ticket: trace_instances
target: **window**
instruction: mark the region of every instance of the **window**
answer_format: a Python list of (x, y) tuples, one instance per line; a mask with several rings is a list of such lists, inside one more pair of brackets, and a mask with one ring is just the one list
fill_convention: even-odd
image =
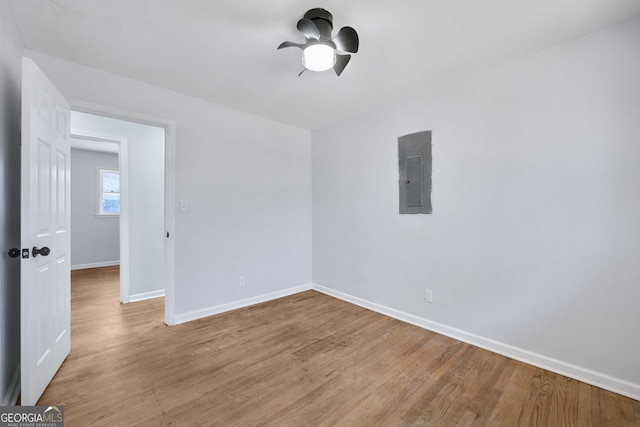
[(98, 215), (120, 215), (120, 176), (119, 171), (107, 170), (100, 169), (99, 174), (98, 211)]

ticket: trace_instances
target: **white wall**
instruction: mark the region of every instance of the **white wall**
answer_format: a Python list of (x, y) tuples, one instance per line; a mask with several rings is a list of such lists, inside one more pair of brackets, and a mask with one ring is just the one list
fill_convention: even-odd
[[(311, 212), (310, 133), (305, 131), (109, 73), (28, 51), (27, 52), (67, 97), (119, 108), (176, 121), (176, 200), (187, 201), (188, 213), (176, 213), (176, 314), (181, 315), (310, 283), (311, 279)], [(246, 277), (246, 286), (238, 287), (238, 280), (241, 275)]]
[(71, 131), (85, 131), (100, 134), (127, 138), (129, 209), (129, 298), (138, 299), (142, 296), (163, 291), (165, 282), (163, 269), (165, 229), (164, 218), (164, 129), (158, 127), (73, 111), (71, 117)]
[(102, 169), (113, 170), (119, 170), (118, 154), (81, 149), (71, 148), (71, 268), (87, 268), (105, 265), (117, 265), (120, 259), (119, 216), (97, 216), (97, 201), (99, 185), (98, 170)]
[[(418, 99), (369, 113), (349, 122), (312, 133), (313, 189), (313, 282), (355, 297), (559, 361), (587, 376), (595, 370), (597, 379), (640, 397), (640, 309), (640, 142), (640, 19), (619, 25), (425, 91)], [(398, 215), (397, 136), (423, 130), (433, 130), (433, 216)], [(434, 303), (424, 303), (425, 288), (433, 290)]]
[(14, 404), (19, 390), (20, 341), (20, 259), (9, 259), (6, 252), (13, 247), (20, 248), (20, 149), (21, 69), (22, 42), (13, 20), (6, 0), (0, 0), (0, 200), (0, 355), (0, 405)]

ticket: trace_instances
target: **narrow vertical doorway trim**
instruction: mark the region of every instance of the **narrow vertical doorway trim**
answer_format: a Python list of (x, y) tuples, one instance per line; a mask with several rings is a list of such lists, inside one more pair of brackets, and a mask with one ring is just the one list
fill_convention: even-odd
[(175, 146), (176, 142), (175, 121), (112, 107), (79, 100), (70, 100), (72, 110), (159, 127), (165, 128), (165, 168), (164, 203), (165, 236), (164, 253), (165, 299), (165, 324), (170, 325), (175, 325), (175, 222)]

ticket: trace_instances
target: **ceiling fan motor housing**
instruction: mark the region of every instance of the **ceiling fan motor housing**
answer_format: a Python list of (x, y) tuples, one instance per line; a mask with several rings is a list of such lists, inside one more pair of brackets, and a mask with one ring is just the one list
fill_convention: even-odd
[(332, 14), (328, 11), (324, 9), (320, 8), (315, 8), (308, 11), (304, 14), (303, 18), (311, 20), (317, 27), (320, 32), (320, 38), (323, 39), (330, 40), (333, 27), (333, 18)]

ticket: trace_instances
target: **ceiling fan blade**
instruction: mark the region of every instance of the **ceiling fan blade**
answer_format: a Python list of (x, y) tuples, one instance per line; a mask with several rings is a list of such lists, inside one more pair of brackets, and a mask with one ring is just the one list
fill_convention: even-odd
[(337, 49), (341, 51), (347, 52), (354, 53), (358, 52), (359, 44), (359, 38), (357, 32), (351, 27), (346, 26), (346, 27), (341, 28), (337, 35), (333, 39)]
[(307, 39), (314, 39), (318, 40), (320, 37), (320, 31), (316, 24), (310, 19), (304, 18), (298, 21), (297, 26), (298, 30), (303, 34), (304, 34)]
[(343, 55), (337, 54), (336, 57), (336, 62), (333, 68), (338, 77), (339, 77), (350, 60), (351, 56), (352, 55)]
[(279, 45), (277, 49), (280, 49), (290, 47), (297, 47), (301, 49), (303, 49), (305, 45), (304, 44), (300, 44), (288, 41), (285, 41)]

